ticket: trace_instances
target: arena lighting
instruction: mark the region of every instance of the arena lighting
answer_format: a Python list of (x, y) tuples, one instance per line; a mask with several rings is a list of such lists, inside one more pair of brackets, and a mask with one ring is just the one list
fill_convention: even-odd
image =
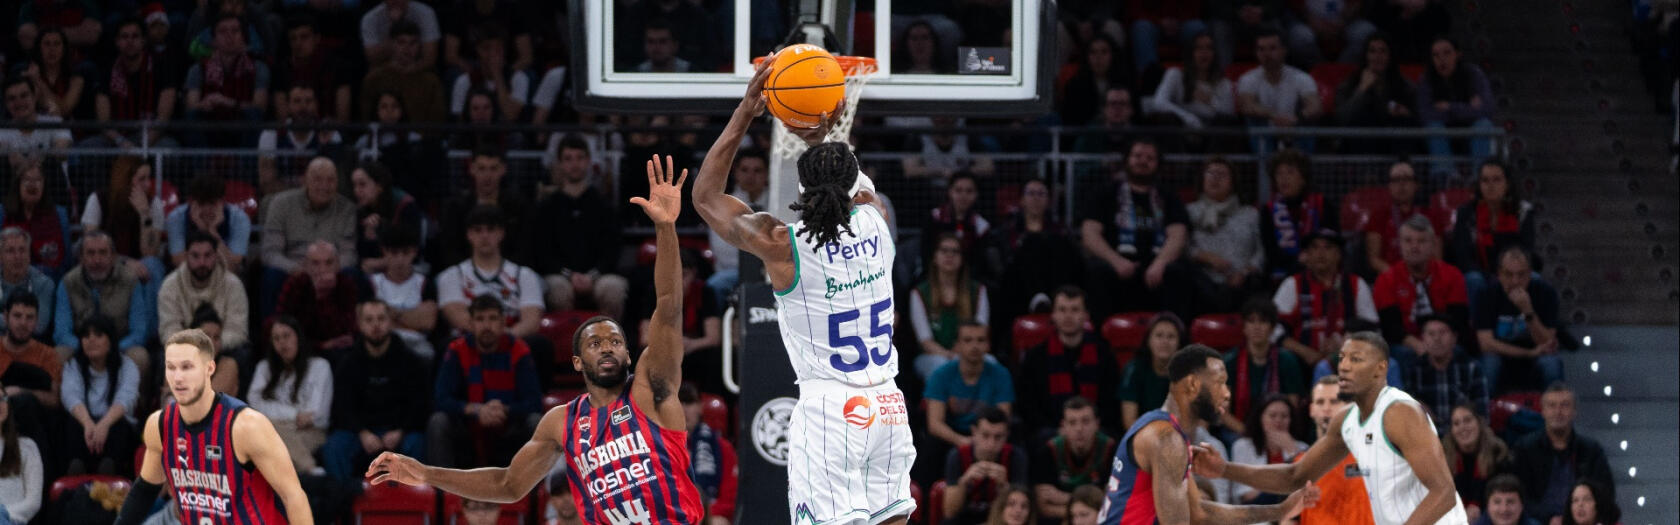
[(1599, 370), (1599, 364), (1596, 360), (1590, 363), (1590, 368), (1592, 372), (1597, 373)]
[(1603, 390), (1606, 397), (1608, 397), (1612, 395), (1612, 386), (1610, 385), (1606, 385)]
[(1592, 344), (1592, 339), (1590, 335), (1586, 336), (1583, 336), (1582, 341), (1583, 346), (1590, 347)]
[(1626, 451), (1628, 447), (1628, 443), (1625, 439), (1620, 442), (1620, 449), (1624, 451)]
[(1613, 424), (1619, 424), (1619, 413), (1613, 413), (1610, 419)]
[(1636, 503), (1638, 506), (1643, 507), (1645, 504), (1645, 496), (1641, 496), (1637, 498)]
[(1636, 477), (1637, 471), (1637, 467), (1630, 467), (1628, 471), (1629, 477), (1631, 478)]

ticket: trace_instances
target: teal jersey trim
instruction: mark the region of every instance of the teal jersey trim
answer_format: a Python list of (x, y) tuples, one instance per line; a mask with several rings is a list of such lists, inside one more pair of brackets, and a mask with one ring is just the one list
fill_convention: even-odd
[(801, 278), (801, 264), (797, 239), (797, 234), (794, 230), (793, 225), (789, 224), (790, 250), (792, 254), (795, 267), (795, 275), (791, 284), (784, 290), (779, 290), (774, 292), (776, 296), (780, 297), (790, 294), (797, 288)]

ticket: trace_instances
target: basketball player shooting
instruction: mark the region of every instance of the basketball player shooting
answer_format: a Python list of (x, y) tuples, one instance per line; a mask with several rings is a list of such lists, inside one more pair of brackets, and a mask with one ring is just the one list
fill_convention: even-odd
[[(896, 247), (874, 194), (846, 143), (813, 144), (797, 161), (801, 193), (792, 207), (800, 221), (785, 225), (768, 213), (754, 213), (746, 204), (725, 193), (727, 174), (748, 125), (766, 109), (765, 87), (774, 57), (761, 63), (725, 130), (709, 151), (693, 190), (695, 206), (712, 230), (729, 243), (762, 259), (776, 296), (782, 338), (797, 376), (800, 396), (789, 421), (788, 488), (791, 524), (905, 523), (916, 506), (909, 493), (909, 469), (916, 458), (901, 391), (893, 384), (899, 368), (892, 342), (894, 315), (891, 273)], [(789, 129), (810, 142), (821, 139), (823, 129)]]
[(647, 163), (650, 196), (631, 198), (655, 222), (657, 253), (655, 263), (656, 306), (649, 325), (648, 344), (633, 375), (626, 372), (631, 363), (621, 323), (604, 316), (585, 321), (573, 336), (573, 368), (583, 374), (588, 393), (545, 414), (530, 440), (516, 454), (508, 467), (458, 470), (426, 466), (409, 457), (386, 451), (371, 463), (368, 474), (374, 484), (392, 481), (411, 485), (428, 484), (469, 499), (505, 503), (519, 500), (549, 473), (555, 461), (565, 458), (574, 501), (585, 523), (620, 525), (695, 525), (705, 517), (698, 491), (687, 473), (690, 459), (686, 446), (686, 417), (676, 393), (681, 382), (682, 338), (682, 280), (675, 222), (681, 209), (681, 188), (688, 171), (676, 176), (668, 156), (661, 165), (657, 156)]
[(1286, 492), (1321, 477), (1351, 452), (1356, 462), (1357, 475), (1362, 475), (1376, 525), (1465, 525), (1467, 518), (1434, 428), (1425, 409), (1403, 391), (1386, 385), (1389, 346), (1380, 335), (1372, 332), (1357, 332), (1342, 345), (1338, 367), (1339, 396), (1353, 403), (1333, 416), (1329, 432), (1319, 439), (1295, 463), (1255, 466), (1227, 463), (1204, 445), (1197, 445), (1195, 455), (1196, 472), (1206, 476), (1222, 477), (1268, 492)]
[(1284, 502), (1272, 505), (1234, 506), (1205, 500), (1191, 475), (1191, 451), (1188, 438), (1195, 430), (1220, 416), (1230, 397), (1222, 356), (1205, 345), (1192, 344), (1175, 352), (1168, 361), (1169, 393), (1163, 406), (1141, 415), (1124, 436), (1117, 449), (1104, 503), (1098, 514), (1098, 523), (1106, 525), (1158, 524), (1165, 525), (1212, 524), (1241, 524), (1282, 521), (1298, 515), (1302, 509), (1317, 504), (1318, 490), (1309, 483), (1290, 494)]
[(167, 475), (177, 505), (179, 522), (191, 525), (313, 523), (312, 514), (287, 450), (268, 418), (227, 394), (215, 392), (210, 383), (216, 367), (214, 346), (209, 336), (195, 328), (173, 334), (165, 342), (165, 377), (174, 400), (147, 418), (143, 432), (145, 453), (139, 475), (123, 504), (115, 524), (137, 525), (148, 518)]

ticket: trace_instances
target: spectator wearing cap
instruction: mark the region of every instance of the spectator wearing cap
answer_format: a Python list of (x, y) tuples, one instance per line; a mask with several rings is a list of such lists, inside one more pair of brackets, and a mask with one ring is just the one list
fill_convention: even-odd
[(1182, 318), (1189, 316), (1190, 294), (1182, 293), (1189, 288), (1189, 266), (1183, 263), (1189, 236), (1187, 211), (1174, 192), (1160, 187), (1159, 148), (1153, 141), (1141, 139), (1130, 145), (1124, 172), (1116, 175), (1114, 183), (1092, 193), (1082, 211), (1081, 242), (1094, 264), (1087, 270), (1090, 283), (1085, 287), (1094, 299), (1103, 298), (1091, 308), (1100, 317), (1120, 311), (1170, 310)]
[[(1419, 317), (1420, 332), (1415, 349), (1420, 353), (1405, 370), (1405, 390), (1427, 409), (1434, 422), (1450, 422), (1454, 420), (1453, 407), (1463, 401), (1476, 408), (1477, 415), (1485, 415), (1489, 404), (1489, 387), (1478, 360), (1465, 353), (1455, 351), (1456, 336), (1454, 328), (1443, 316), (1428, 315)], [(1450, 427), (1437, 423), (1437, 431), (1444, 434)]]
[[(474, 149), (467, 166), (472, 186), (444, 203), (440, 227), (439, 249), (433, 262), (433, 267), (444, 267), (472, 255), (473, 249), (467, 237), (468, 225), (462, 221), (480, 206), (489, 206), (498, 211), (498, 223), (505, 234), (498, 249), (504, 257), (526, 263), (524, 245), (529, 238), (525, 236), (524, 222), (534, 219), (529, 215), (532, 208), (525, 191), (503, 185), (508, 166), (505, 151), (492, 145), (484, 145)], [(541, 217), (542, 221), (556, 220), (556, 217)], [(570, 246), (561, 249), (578, 248)]]
[(237, 272), (244, 267), (249, 248), (249, 244), (252, 227), (251, 218), (239, 208), (224, 201), (226, 181), (216, 175), (200, 174), (189, 181), (186, 187), (186, 205), (178, 207), (167, 216), (165, 224), (169, 245), (169, 253), (174, 265), (180, 265), (187, 259), (187, 241), (193, 234), (202, 233), (214, 241), (214, 248), (223, 265)]
[(1274, 282), (1287, 276), (1301, 271), (1302, 257), (1306, 237), (1322, 229), (1336, 230), (1337, 208), (1322, 194), (1312, 190), (1308, 170), (1309, 161), (1306, 155), (1296, 150), (1284, 150), (1273, 156), (1268, 163), (1273, 183), (1273, 198), (1260, 206), (1261, 239), (1265, 242), (1267, 267)]
[(1038, 439), (1041, 434), (1052, 432), (1060, 419), (1053, 419), (1070, 399), (1080, 398), (1093, 405), (1097, 419), (1114, 420), (1119, 414), (1118, 400), (1113, 386), (1120, 383), (1119, 366), (1105, 341), (1094, 332), (1085, 327), (1091, 322), (1085, 304), (1085, 293), (1077, 287), (1067, 286), (1057, 290), (1051, 301), (1051, 318), (1056, 332), (1043, 343), (1026, 350), (1014, 376), (1020, 413), (1029, 439)]
[(1339, 350), (1347, 334), (1377, 326), (1379, 321), (1369, 285), (1359, 277), (1342, 270), (1343, 238), (1333, 230), (1322, 229), (1305, 236), (1300, 257), (1304, 270), (1285, 278), (1272, 297), (1285, 330), (1281, 345), (1302, 359), (1304, 363), (1316, 363)]
[[(430, 69), (436, 63), (438, 56), (438, 45), (442, 35), (435, 11), (425, 3), (414, 0), (385, 0), (363, 14), (360, 24), (360, 35), (366, 60), (370, 67), (376, 68), (388, 65), (411, 71)], [(406, 25), (412, 26), (413, 46), (413, 57), (401, 57), (408, 52), (402, 49), (411, 45), (400, 42), (398, 29)]]
[(219, 336), (216, 340), (220, 348), (233, 349), (244, 347), (248, 341), (249, 302), (243, 283), (235, 272), (228, 271), (224, 258), (218, 254), (219, 240), (202, 231), (191, 232), (183, 242), (182, 263), (160, 285), (157, 301), (157, 334), (171, 334), (188, 328), (199, 308), (208, 307), (218, 316)]
[(474, 330), (476, 314), (468, 307), (480, 298), (488, 298), (501, 305), (502, 311), (498, 318), (507, 321), (507, 332), (516, 338), (523, 339), (526, 346), (533, 352), (537, 371), (547, 378), (552, 358), (552, 345), (537, 332), (543, 313), (542, 281), (539, 275), (529, 268), (508, 260), (503, 256), (502, 247), (506, 232), (502, 211), (491, 205), (479, 205), (466, 215), (465, 236), (471, 245), (471, 255), (459, 263), (444, 269), (436, 277), (438, 304), (448, 328), (456, 334), (471, 334)]
[(265, 271), (261, 297), (265, 309), (277, 303), (281, 286), (289, 276), (303, 272), (308, 248), (318, 240), (332, 243), (339, 258), (338, 267), (354, 266), (355, 204), (338, 192), (339, 174), (333, 161), (325, 157), (317, 157), (309, 162), (300, 187), (278, 193), (263, 203), (261, 254)]
[[(116, 53), (111, 62), (93, 79), (95, 87), (94, 108), (97, 121), (103, 123), (115, 121), (148, 121), (167, 124), (176, 114), (178, 90), (183, 73), (178, 62), (169, 57), (153, 53), (146, 45), (144, 23), (138, 18), (127, 18), (118, 22), (114, 36)], [(126, 134), (113, 126), (86, 140), (85, 145), (96, 148), (124, 147), (133, 148), (143, 144), (160, 147), (171, 147), (179, 145), (173, 138), (164, 136), (160, 127), (153, 126), (144, 137), (137, 131)], [(159, 17), (167, 27), (167, 15), (157, 12), (146, 18)]]
[(292, 275), (283, 285), (275, 312), (296, 317), (303, 333), (299, 335), (317, 343), (322, 352), (336, 359), (338, 351), (347, 349), (353, 341), (356, 327), (355, 306), (368, 295), (359, 275), (340, 265), (340, 258), (335, 245), (325, 241), (316, 241), (307, 248), (304, 271)]
[(1265, 290), (1268, 284), (1265, 261), (1266, 246), (1262, 239), (1258, 209), (1243, 205), (1233, 186), (1233, 171), (1231, 163), (1222, 157), (1215, 156), (1203, 164), (1200, 199), (1186, 205), (1191, 227), (1189, 258), (1199, 270), (1191, 273), (1199, 311), (1231, 312), (1246, 297)]
[(1558, 382), (1550, 385), (1541, 396), (1541, 409), (1546, 427), (1516, 441), (1512, 448), (1515, 458), (1512, 473), (1526, 482), (1523, 500), (1524, 514), (1543, 523), (1570, 514), (1571, 497), (1578, 480), (1590, 480), (1605, 488), (1610, 499), (1614, 498), (1614, 482), (1603, 448), (1596, 440), (1580, 434), (1574, 426), (1576, 414), (1576, 396), (1568, 385)]
[(691, 383), (684, 383), (677, 393), (686, 417), (688, 435), (687, 446), (691, 459), (689, 475), (701, 493), (702, 503), (706, 510), (705, 525), (728, 525), (735, 513), (738, 471), (736, 452), (732, 444), (702, 419), (703, 408), (698, 388)]
[(1512, 246), (1501, 253), (1498, 259), (1497, 285), (1483, 289), (1473, 323), (1482, 352), (1482, 364), (1489, 382), (1496, 391), (1499, 387), (1505, 365), (1515, 364), (1537, 368), (1540, 379), (1549, 384), (1563, 379), (1563, 364), (1559, 354), (1559, 297), (1555, 289), (1545, 282), (1534, 278), (1531, 255), (1520, 247)]
[(383, 270), (369, 275), (369, 283), (372, 295), (386, 305), (390, 311), (392, 329), (417, 356), (430, 363), (436, 355), (428, 336), (435, 328), (438, 318), (437, 293), (434, 280), (416, 269), (418, 246), (417, 236), (411, 229), (386, 226), (380, 238), (381, 251), (383, 255)]
[[(9, 226), (0, 230), (0, 300), (7, 300), (15, 294), (28, 293), (39, 301), (37, 305), (42, 310), (55, 312), (53, 302), (56, 295), (56, 284), (53, 279), (30, 263), (31, 236), (23, 227)], [(51, 316), (38, 316), (33, 323), (33, 335), (47, 337), (51, 322)], [(9, 324), (4, 313), (0, 311), (0, 331), (7, 330)]]
[(431, 368), (428, 360), (414, 354), (393, 330), (394, 311), (382, 301), (373, 298), (357, 306), (357, 334), (355, 343), (334, 368), (335, 379), (331, 431), (322, 454), (324, 468), (330, 476), (343, 481), (354, 481), (373, 457), (384, 451), (393, 451), (412, 457), (424, 457), (426, 424), (429, 413), (427, 374)]
[[(609, 198), (590, 182), (590, 148), (582, 138), (568, 135), (558, 141), (549, 174), (556, 189), (537, 203), (534, 214), (529, 220), (531, 227), (530, 249), (533, 253), (533, 269), (543, 276), (547, 289), (546, 304), (552, 312), (576, 309), (580, 298), (590, 299), (608, 317), (622, 318), (629, 282), (615, 272), (621, 244), (618, 221)], [(713, 242), (714, 249), (728, 244)]]
[[(363, 120), (375, 120), (378, 108), (378, 97), (383, 93), (396, 93), (402, 102), (409, 122), (446, 122), (448, 116), (445, 93), (441, 82), (430, 66), (435, 61), (436, 35), (435, 24), (430, 34), (431, 38), (422, 44), (422, 28), (409, 20), (399, 20), (389, 24), (388, 39), (385, 31), (379, 31), (377, 37), (369, 37), (365, 22), (363, 43), (371, 53), (385, 58), (370, 61), (369, 71), (363, 79), (359, 105)], [(386, 0), (391, 4), (405, 4), (421, 7), (425, 5), (407, 0)], [(371, 16), (388, 6), (382, 5), (367, 14)]]
[(1393, 349), (1392, 356), (1398, 360), (1404, 369), (1424, 356), (1421, 320), (1427, 316), (1440, 316), (1456, 332), (1469, 336), (1469, 311), (1466, 284), (1458, 270), (1437, 257), (1438, 243), (1432, 223), (1422, 215), (1413, 215), (1403, 223), (1399, 230), (1399, 242), (1403, 260), (1378, 276), (1373, 287), (1373, 303), (1377, 307), (1383, 335)]
[[(1386, 184), (1388, 192), (1388, 202), (1371, 211), (1371, 215), (1364, 227), (1363, 237), (1366, 263), (1368, 267), (1370, 276), (1380, 275), (1401, 261), (1400, 226), (1412, 217), (1423, 213), (1418, 188), (1417, 178), (1412, 164), (1405, 157), (1391, 163), (1386, 174)], [(1442, 243), (1437, 243), (1436, 250), (1439, 258)]]
[(105, 334), (116, 351), (129, 355), (146, 354), (144, 346), (150, 336), (152, 304), (144, 285), (124, 258), (115, 253), (113, 238), (103, 230), (93, 230), (83, 235), (80, 246), (80, 264), (67, 272), (57, 288), (53, 316), (55, 325), (53, 341), (62, 357), (67, 357), (80, 348), (81, 339), (79, 331), (83, 324), (95, 317), (104, 317), (111, 325)]
[(466, 310), (469, 325), (460, 337), (450, 343), (440, 367), (434, 389), (434, 410), (427, 425), (428, 463), (455, 468), (463, 468), (506, 463), (531, 435), (541, 417), (542, 392), (531, 350), (523, 341), (509, 333), (504, 318), (504, 305), (495, 295), (475, 296)]

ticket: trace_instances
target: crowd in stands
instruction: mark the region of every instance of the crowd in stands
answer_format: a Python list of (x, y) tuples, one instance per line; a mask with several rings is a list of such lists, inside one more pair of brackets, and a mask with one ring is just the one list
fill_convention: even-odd
[[(0, 523), (37, 522), (59, 510), (42, 494), (60, 476), (87, 473), (133, 476), (140, 420), (170, 399), (160, 380), (159, 339), (184, 328), (204, 328), (219, 345), (214, 385), (269, 416), (315, 494), (354, 492), (367, 461), (388, 450), (459, 468), (505, 463), (547, 407), (572, 399), (582, 382), (567, 365), (571, 334), (548, 329), (597, 312), (623, 319), (634, 336), (653, 307), (635, 219), (609, 196), (638, 194), (639, 162), (656, 152), (692, 166), (705, 117), (592, 117), (570, 109), (563, 8), (536, 1), (154, 2), (114, 9), (86, 0), (27, 1), (14, 13), (18, 39), (2, 46), (6, 123), (225, 121), (263, 123), (262, 132), (0, 129), (0, 147), (10, 152), (0, 228)], [(1324, 432), (1334, 401), (1332, 377), (1342, 342), (1355, 331), (1377, 331), (1394, 349), (1388, 381), (1428, 406), (1465, 504), (1486, 523), (1614, 523), (1613, 483), (1599, 443), (1573, 431), (1574, 405), (1557, 353), (1573, 346), (1535, 254), (1535, 207), (1520, 197), (1512, 169), (1490, 157), (1488, 141), (1274, 138), (1152, 137), (1133, 126), (1493, 126), (1489, 80), (1444, 34), (1452, 23), (1441, 1), (1230, 1), (1063, 2), (1056, 112), (1030, 121), (1094, 127), (1068, 147), (1124, 160), (1080, 176), (1096, 183), (1071, 210), (1058, 210), (1054, 183), (1027, 179), (1008, 209), (982, 196), (997, 168), (982, 154), (1023, 145), (960, 132), (961, 118), (888, 117), (882, 122), (938, 128), (934, 133), (865, 139), (868, 148), (912, 153), (903, 176), (938, 181), (942, 203), (895, 209), (893, 224), (917, 227), (898, 286), (902, 384), (917, 410), (918, 484), (943, 495), (924, 511), (953, 523), (1091, 523), (1117, 442), (1134, 420), (1165, 401), (1167, 356), (1193, 341), (1226, 350), (1233, 404), (1200, 438), (1239, 463), (1287, 462)], [(720, 378), (722, 312), (743, 276), (734, 248), (704, 233), (684, 240), (685, 388), (694, 469), (713, 523), (727, 523), (736, 505), (734, 429), (702, 411), (724, 393)], [(641, 72), (727, 68), (708, 31), (734, 2), (630, 1), (617, 67)], [(129, 147), (139, 144), (251, 148), (267, 154), (242, 167), (191, 173), (177, 202), (158, 192), (152, 159), (120, 157), (82, 206), (61, 202), (56, 162), (68, 146)], [(982, 9), (976, 14), (895, 12), (895, 62), (905, 73), (951, 73), (954, 45), (1006, 45)], [(602, 145), (578, 136), (475, 130), (444, 133), (386, 129), (358, 137), (314, 128), (315, 123), (592, 123), (598, 119), (677, 131), (625, 133), (622, 178), (600, 177)], [(1246, 202), (1234, 164), (1215, 155), (1200, 165), (1192, 188), (1176, 188), (1160, 169), (1167, 151), (1265, 152), (1271, 196)], [(1312, 155), (1336, 151), (1391, 155), (1383, 186), (1336, 196), (1314, 182)], [(766, 208), (767, 155), (757, 148), (736, 157), (732, 192), (757, 210)], [(545, 149), (546, 180), (509, 180), (507, 150)], [(1197, 480), (1210, 500), (1254, 504), (1281, 497), (1219, 480)], [(445, 195), (444, 149), (469, 150), (463, 191)], [(563, 474), (544, 484), (557, 523), (576, 521)], [(1409, 162), (1406, 153), (1450, 154), (1456, 146), (1480, 161), (1464, 174), (1447, 164)], [(1544, 390), (1529, 412), (1503, 413), (1498, 401)], [(1459, 179), (1474, 180), (1468, 195), (1448, 200), (1427, 194)], [(1312, 522), (1341, 523), (1357, 509), (1327, 505)], [(469, 519), (498, 507), (465, 501)], [(318, 506), (330, 518), (346, 507)]]

